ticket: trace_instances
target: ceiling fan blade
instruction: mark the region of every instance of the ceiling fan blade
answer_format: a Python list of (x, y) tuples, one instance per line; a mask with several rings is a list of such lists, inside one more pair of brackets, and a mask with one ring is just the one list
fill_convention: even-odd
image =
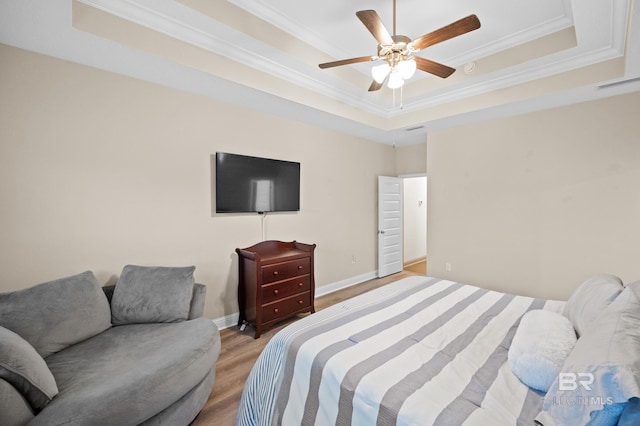
[(324, 63), (319, 64), (320, 69), (324, 69), (339, 66), (356, 63), (372, 61), (379, 58), (376, 56), (362, 56), (364, 57), (353, 58)]
[(440, 77), (442, 78), (446, 78), (452, 74), (456, 70), (450, 67), (427, 59), (420, 57), (414, 57), (416, 64), (416, 68)]
[(384, 81), (380, 83), (379, 83), (375, 80), (373, 80), (368, 90), (370, 92), (379, 90), (383, 85), (384, 83)]
[(385, 27), (377, 13), (373, 10), (364, 10), (356, 12), (356, 15), (367, 28), (378, 42), (380, 45), (393, 44), (393, 40), (387, 29)]
[(417, 51), (436, 44), (480, 28), (481, 25), (478, 17), (474, 14), (468, 16), (432, 32), (424, 35), (412, 41), (411, 44), (414, 50)]

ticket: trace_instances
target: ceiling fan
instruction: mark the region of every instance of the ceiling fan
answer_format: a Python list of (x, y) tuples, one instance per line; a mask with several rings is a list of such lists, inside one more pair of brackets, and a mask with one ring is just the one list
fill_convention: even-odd
[(403, 35), (396, 35), (396, 0), (393, 0), (393, 36), (388, 32), (375, 10), (365, 10), (356, 12), (356, 15), (367, 28), (378, 42), (377, 55), (353, 58), (318, 64), (323, 69), (350, 64), (370, 61), (383, 60), (382, 64), (372, 67), (372, 75), (374, 79), (368, 90), (373, 91), (379, 90), (387, 79), (388, 87), (394, 89), (402, 86), (405, 80), (411, 77), (417, 68), (445, 79), (455, 71), (455, 69), (445, 65), (414, 55), (414, 53), (436, 44), (480, 28), (480, 22), (476, 15), (472, 14), (439, 29), (412, 40), (408, 37)]

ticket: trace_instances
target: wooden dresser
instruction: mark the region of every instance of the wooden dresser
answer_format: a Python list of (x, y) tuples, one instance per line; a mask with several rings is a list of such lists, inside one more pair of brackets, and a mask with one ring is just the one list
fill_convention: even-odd
[(300, 313), (315, 312), (314, 305), (315, 284), (314, 279), (314, 252), (316, 245), (297, 242), (265, 241), (243, 249), (236, 248), (239, 260), (239, 276), (238, 299), (240, 313), (238, 325), (243, 327), (247, 322), (255, 327), (255, 338), (259, 337), (262, 331), (280, 321)]

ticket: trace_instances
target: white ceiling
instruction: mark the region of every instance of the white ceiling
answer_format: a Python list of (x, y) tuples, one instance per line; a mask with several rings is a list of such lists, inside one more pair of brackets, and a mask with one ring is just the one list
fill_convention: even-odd
[[(424, 141), (430, 130), (640, 90), (640, 0), (539, 0), (535, 3), (516, 0), (482, 0), (473, 2), (457, 0), (397, 0), (397, 32), (413, 39), (473, 13), (479, 17), (482, 28), (423, 50), (418, 55), (458, 69), (446, 80), (418, 71), (400, 92), (385, 88), (373, 93), (368, 92), (372, 62), (320, 70), (317, 63), (376, 54), (377, 43), (355, 15), (356, 10), (375, 9), (391, 33), (393, 28), (392, 0), (324, 0), (320, 2), (281, 0), (0, 0), (0, 42), (22, 48), (318, 125), (383, 143), (402, 145)], [(465, 74), (465, 64), (475, 63), (475, 71)]]

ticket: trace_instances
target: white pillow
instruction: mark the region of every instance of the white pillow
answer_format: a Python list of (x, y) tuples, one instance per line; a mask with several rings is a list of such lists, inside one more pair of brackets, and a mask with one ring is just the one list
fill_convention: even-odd
[(581, 284), (572, 294), (566, 304), (564, 309), (563, 314), (570, 319), (578, 335), (582, 335), (593, 322), (598, 315), (621, 293), (624, 287), (621, 279), (611, 274), (598, 274), (590, 278)]
[(538, 391), (546, 392), (558, 376), (566, 359), (569, 355), (576, 343), (577, 339), (575, 331), (570, 321), (561, 314), (544, 310), (533, 310), (528, 312), (523, 316), (509, 348), (508, 359), (513, 373), (527, 386)]

